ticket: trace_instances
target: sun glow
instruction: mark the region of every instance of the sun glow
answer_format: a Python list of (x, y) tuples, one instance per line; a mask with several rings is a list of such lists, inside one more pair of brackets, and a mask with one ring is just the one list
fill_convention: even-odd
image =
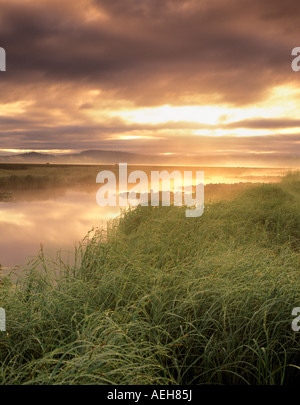
[(185, 121), (208, 124), (213, 125), (218, 123), (220, 119), (227, 111), (224, 107), (210, 106), (186, 106), (176, 107), (168, 105), (157, 107), (140, 109), (129, 111), (123, 111), (120, 113), (121, 117), (129, 121), (138, 123), (159, 124), (172, 121), (175, 122)]
[[(134, 123), (136, 124), (152, 126), (167, 126), (170, 122), (174, 123), (174, 130), (180, 129), (182, 124), (186, 125), (185, 129), (189, 131), (193, 130), (194, 135), (203, 135), (220, 136), (224, 135), (249, 136), (265, 135), (277, 133), (298, 133), (298, 129), (294, 128), (282, 130), (278, 129), (275, 131), (271, 128), (267, 130), (265, 129), (238, 128), (234, 130), (225, 129), (226, 124), (234, 123), (245, 120), (258, 119), (293, 119), (296, 117), (300, 107), (300, 90), (287, 86), (273, 87), (267, 99), (254, 105), (250, 105), (241, 107), (236, 107), (228, 105), (184, 106), (177, 106), (165, 105), (157, 107), (112, 111), (108, 112), (108, 116), (112, 118), (118, 118), (130, 124)], [(193, 124), (200, 127), (192, 128)]]
[(1, 104), (0, 107), (0, 116), (8, 116), (16, 114), (21, 114), (26, 112), (26, 108), (33, 104), (33, 102), (29, 101), (19, 101), (17, 102)]

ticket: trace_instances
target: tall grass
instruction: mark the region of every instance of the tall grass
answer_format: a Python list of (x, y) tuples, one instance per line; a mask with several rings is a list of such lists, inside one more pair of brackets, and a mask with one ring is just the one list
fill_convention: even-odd
[(7, 333), (0, 333), (0, 383), (5, 384), (257, 384), (263, 385), (294, 384), (300, 381), (300, 334), (291, 329), (291, 310), (300, 304), (300, 174), (290, 174), (277, 185), (266, 184), (249, 189), (232, 201), (219, 201), (206, 206), (203, 216), (198, 218), (185, 218), (185, 207), (140, 207), (124, 212), (120, 219), (112, 223), (106, 232), (100, 230), (87, 236), (80, 248), (75, 251), (75, 265), (69, 266), (58, 258), (52, 261), (44, 257), (43, 252), (24, 269), (16, 284), (7, 276), (0, 285), (0, 306), (5, 308), (7, 316)]

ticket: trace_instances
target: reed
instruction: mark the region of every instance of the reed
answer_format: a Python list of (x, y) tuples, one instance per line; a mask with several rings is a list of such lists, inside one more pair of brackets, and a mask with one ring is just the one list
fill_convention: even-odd
[(291, 330), (292, 309), (300, 305), (300, 174), (288, 174), (279, 184), (265, 184), (246, 190), (231, 201), (219, 201), (206, 205), (203, 216), (198, 218), (185, 218), (185, 207), (139, 207), (125, 211), (118, 220), (111, 222), (107, 231), (99, 230), (89, 233), (74, 253), (75, 264), (71, 266), (63, 262), (59, 256), (53, 260), (45, 258), (43, 252), (23, 269), (16, 283), (12, 281), (12, 276), (3, 277), (0, 287), (0, 307), (5, 308), (7, 317), (7, 332), (0, 333), (0, 384), (157, 384), (188, 385), (194, 384), (239, 385), (287, 385), (300, 383), (300, 334)]

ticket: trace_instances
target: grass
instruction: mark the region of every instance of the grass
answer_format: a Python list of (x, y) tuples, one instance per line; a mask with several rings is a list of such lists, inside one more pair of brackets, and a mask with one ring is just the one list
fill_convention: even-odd
[(7, 333), (0, 333), (0, 384), (180, 384), (287, 385), (300, 383), (300, 334), (291, 330), (292, 309), (300, 304), (300, 173), (290, 173), (279, 184), (265, 184), (248, 189), (231, 201), (218, 201), (206, 205), (203, 217), (186, 219), (184, 207), (139, 207), (127, 211), (105, 231), (90, 233), (75, 252), (75, 264), (71, 267), (58, 258), (54, 260), (46, 259), (43, 253), (29, 264), (15, 285), (10, 276), (3, 278), (0, 288), (0, 307), (5, 308), (7, 317)]

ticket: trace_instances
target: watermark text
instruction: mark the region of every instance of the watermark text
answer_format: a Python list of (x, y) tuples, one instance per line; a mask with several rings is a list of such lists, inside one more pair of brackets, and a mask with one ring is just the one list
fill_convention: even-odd
[(4, 309), (2, 308), (0, 308), (0, 331), (6, 331), (6, 314)]
[[(118, 187), (115, 173), (111, 171), (107, 170), (99, 172), (96, 178), (96, 183), (104, 183), (99, 189), (96, 196), (96, 201), (99, 206), (114, 206), (127, 207), (128, 205), (135, 206), (141, 205), (142, 206), (159, 206), (161, 201), (162, 206), (171, 206), (171, 188), (174, 201), (174, 206), (184, 206), (191, 207), (185, 211), (186, 217), (198, 217), (202, 215), (204, 210), (204, 171), (196, 171), (195, 185), (193, 186), (193, 171), (183, 171), (183, 177), (179, 170), (176, 170), (171, 173), (165, 170), (159, 171), (154, 170), (150, 172), (150, 180), (146, 172), (140, 170), (132, 171), (128, 176), (127, 163), (119, 163)], [(129, 191), (128, 184), (134, 184)]]
[(0, 47), (0, 71), (6, 71), (6, 52), (4, 48)]
[(297, 57), (293, 59), (291, 65), (293, 71), (296, 72), (300, 71), (300, 47), (294, 47), (292, 51), (292, 56), (296, 56)]
[(292, 316), (296, 317), (295, 318), (294, 320), (293, 318), (292, 325), (291, 324), (293, 331), (298, 332), (300, 329), (300, 307), (294, 307), (292, 311)]

